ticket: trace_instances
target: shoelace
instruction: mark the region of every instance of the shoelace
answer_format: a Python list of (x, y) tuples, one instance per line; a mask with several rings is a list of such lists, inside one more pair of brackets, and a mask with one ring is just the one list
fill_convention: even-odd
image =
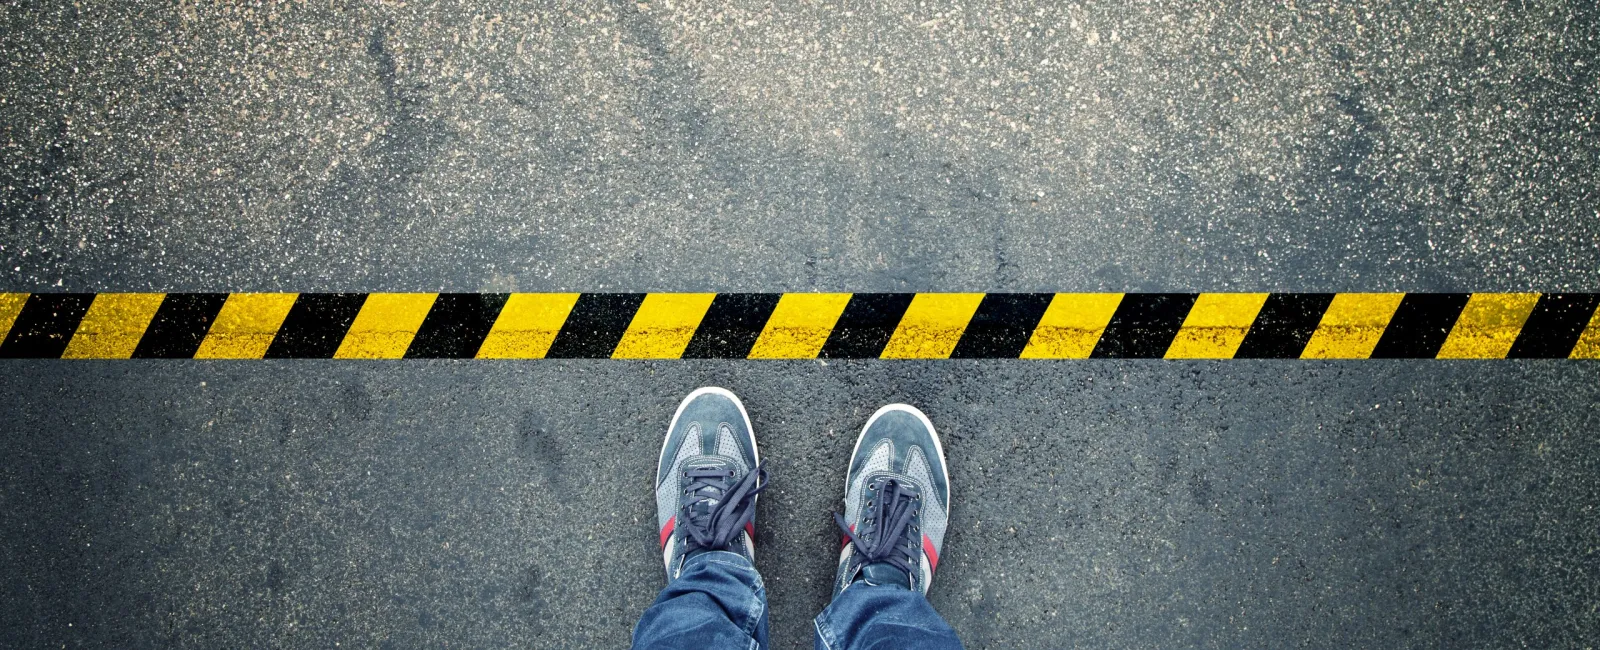
[(735, 471), (726, 467), (714, 466), (687, 467), (683, 474), (691, 481), (685, 488), (686, 501), (681, 508), (678, 527), (685, 532), (683, 553), (699, 550), (728, 550), (733, 540), (754, 517), (755, 498), (767, 485), (767, 473), (763, 464), (758, 464), (754, 471), (748, 472), (741, 480), (734, 482)]
[(834, 512), (835, 522), (853, 546), (861, 564), (886, 563), (912, 576), (918, 575), (913, 567), (920, 564), (917, 554), (920, 547), (920, 539), (914, 539), (911, 522), (920, 505), (920, 495), (913, 486), (905, 485), (890, 477), (880, 485), (877, 496), (877, 505), (862, 517), (856, 530), (852, 531), (841, 513)]

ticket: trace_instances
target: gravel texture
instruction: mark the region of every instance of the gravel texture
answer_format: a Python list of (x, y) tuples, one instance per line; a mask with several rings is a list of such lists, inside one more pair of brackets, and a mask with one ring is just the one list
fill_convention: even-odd
[[(1600, 11), (1593, 2), (1451, 2), (835, 3), (179, 2), (10, 2), (0, 12), (0, 290), (522, 290), (1105, 290), (1600, 290)], [(879, 404), (905, 400), (924, 408), (947, 437), (957, 504), (933, 600), (971, 647), (1583, 647), (1600, 627), (1600, 383), (1595, 365), (1558, 362), (319, 362), (5, 362), (0, 395), (0, 645), (22, 647), (619, 647), (661, 583), (647, 478), (673, 405), (696, 385), (724, 384), (745, 397), (776, 478), (761, 506), (760, 562), (772, 591), (774, 647), (809, 647), (809, 619), (824, 604), (838, 542), (830, 519), (855, 431)]]
[(1166, 2), (1138, 3), (609, 3), (12, 3), (0, 22), (0, 185), (4, 192), (0, 285), (16, 288), (216, 289), (1109, 290), (1594, 290), (1600, 287), (1600, 11), (1594, 3)]

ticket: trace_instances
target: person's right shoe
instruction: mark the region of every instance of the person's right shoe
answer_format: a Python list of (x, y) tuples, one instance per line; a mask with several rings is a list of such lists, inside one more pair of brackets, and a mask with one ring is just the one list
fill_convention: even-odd
[(853, 451), (846, 481), (845, 513), (834, 517), (845, 537), (833, 590), (834, 598), (857, 581), (875, 585), (896, 585), (926, 594), (939, 561), (950, 505), (950, 488), (942, 447), (932, 424), (920, 410), (905, 404), (891, 404), (880, 409), (869, 418)]

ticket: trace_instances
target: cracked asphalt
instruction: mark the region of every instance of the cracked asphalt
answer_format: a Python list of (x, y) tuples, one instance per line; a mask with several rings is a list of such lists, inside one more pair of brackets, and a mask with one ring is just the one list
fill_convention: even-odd
[[(1600, 9), (1588, 2), (982, 2), (233, 2), (8, 2), (0, 17), (0, 291), (1600, 291)], [(947, 551), (930, 597), (970, 647), (1589, 647), (1600, 625), (1600, 370), (1575, 362), (422, 361), (4, 362), (0, 397), (0, 645), (16, 647), (618, 647), (662, 583), (647, 478), (673, 406), (697, 385), (725, 385), (745, 398), (775, 478), (759, 513), (759, 565), (771, 588), (774, 647), (807, 647), (839, 544), (831, 523), (850, 444), (868, 413), (890, 400), (918, 404), (947, 438), (955, 500)]]

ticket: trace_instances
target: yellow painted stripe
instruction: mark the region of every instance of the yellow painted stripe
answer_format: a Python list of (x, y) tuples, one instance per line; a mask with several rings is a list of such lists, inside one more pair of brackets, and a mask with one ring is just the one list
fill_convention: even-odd
[(1198, 297), (1164, 356), (1169, 359), (1231, 359), (1242, 343), (1269, 294), (1265, 293), (1202, 293)]
[(753, 359), (779, 359), (816, 358), (853, 294), (848, 293), (787, 293), (782, 296), (748, 356)]
[(125, 359), (130, 358), (164, 298), (164, 293), (101, 293), (96, 295), (63, 353), (61, 358), (74, 359)]
[(1401, 293), (1340, 293), (1335, 296), (1301, 355), (1304, 359), (1364, 359), (1369, 357), (1383, 334), (1405, 294)]
[(1600, 309), (1597, 309), (1569, 355), (1573, 359), (1600, 359)]
[(538, 359), (544, 357), (579, 297), (579, 293), (516, 293), (509, 296), (489, 333), (477, 352), (477, 358), (506, 359)]
[(1019, 358), (1060, 359), (1064, 358), (1079, 359), (1088, 358), (1124, 296), (1120, 293), (1058, 293), (1053, 298)]
[(668, 359), (679, 358), (690, 341), (716, 294), (712, 293), (649, 293), (645, 298), (613, 352), (612, 357), (622, 359)]
[(373, 293), (368, 295), (333, 358), (346, 359), (395, 359), (402, 358), (436, 298), (435, 293)]
[(259, 359), (264, 356), (298, 296), (294, 293), (234, 293), (229, 295), (195, 355), (196, 359)]
[(985, 295), (981, 293), (919, 293), (914, 297), (880, 356), (887, 359), (944, 359), (950, 356)]
[(1476, 293), (1471, 295), (1446, 340), (1436, 356), (1442, 359), (1503, 359), (1511, 348), (1540, 297), (1539, 293)]
[(0, 293), (0, 342), (5, 339), (30, 294), (26, 293)]

